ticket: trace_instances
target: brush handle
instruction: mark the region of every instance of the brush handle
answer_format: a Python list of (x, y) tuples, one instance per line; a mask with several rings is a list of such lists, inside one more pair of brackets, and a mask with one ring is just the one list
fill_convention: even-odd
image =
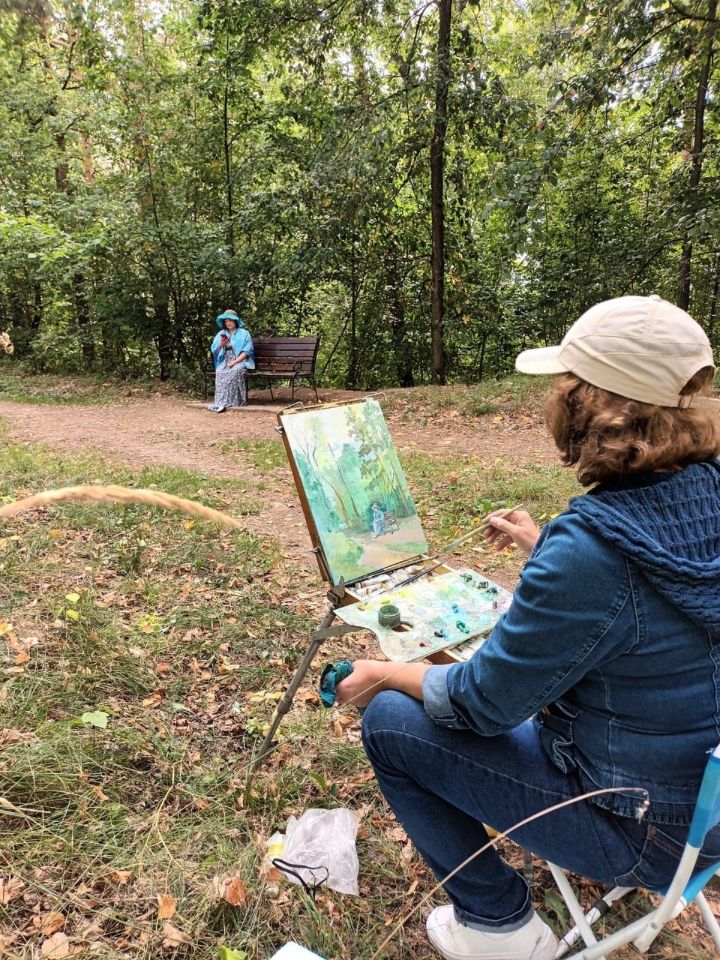
[[(485, 521), (478, 527), (449, 544), (436, 554), (436, 558), (445, 555), (478, 534), (484, 532), (490, 528), (489, 517), (486, 517)], [(381, 593), (391, 592), (419, 579), (427, 575), (443, 564), (441, 560), (432, 566), (427, 568), (400, 582), (385, 589)], [(505, 509), (493, 515), (504, 518), (516, 511), (523, 508), (522, 503), (511, 508)]]

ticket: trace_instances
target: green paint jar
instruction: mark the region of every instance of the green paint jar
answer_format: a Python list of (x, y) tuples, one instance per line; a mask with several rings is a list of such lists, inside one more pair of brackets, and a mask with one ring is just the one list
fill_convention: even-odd
[(399, 608), (392, 604), (385, 604), (378, 609), (378, 622), (380, 626), (387, 628), (393, 628), (398, 627), (401, 623), (401, 613)]

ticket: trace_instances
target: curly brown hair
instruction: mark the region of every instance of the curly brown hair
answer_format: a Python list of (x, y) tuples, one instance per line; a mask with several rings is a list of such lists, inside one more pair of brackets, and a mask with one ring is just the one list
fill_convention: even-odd
[[(566, 465), (577, 465), (577, 476), (583, 486), (613, 481), (637, 472), (676, 469), (720, 455), (720, 417), (716, 411), (701, 407), (669, 408), (632, 400), (594, 386), (572, 374), (564, 374), (557, 377), (545, 404), (545, 420)], [(706, 367), (696, 373), (681, 391), (682, 395), (710, 394), (712, 387), (714, 368)]]

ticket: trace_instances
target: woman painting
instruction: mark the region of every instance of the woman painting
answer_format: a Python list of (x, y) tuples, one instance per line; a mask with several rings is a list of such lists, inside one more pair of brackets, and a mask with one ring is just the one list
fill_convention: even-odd
[[(467, 662), (447, 666), (360, 661), (338, 689), (339, 699), (364, 707), (363, 740), (383, 794), (433, 872), (441, 880), (488, 841), (484, 823), (500, 831), (553, 805), (598, 789), (607, 791), (537, 819), (513, 833), (517, 842), (541, 857), (603, 884), (658, 887), (668, 883), (680, 859), (707, 757), (720, 738), (720, 402), (709, 397), (714, 372), (712, 350), (703, 330), (683, 311), (660, 298), (628, 296), (595, 305), (572, 326), (560, 346), (523, 352), (516, 362), (521, 373), (557, 375), (546, 405), (546, 422), (566, 465), (576, 466), (579, 482), (590, 489), (540, 532), (525, 511), (491, 519), (490, 539), (500, 550), (514, 542), (528, 557), (511, 605), (480, 650)], [(557, 938), (534, 910), (525, 881), (491, 849), (475, 859), (444, 885), (451, 902), (434, 910), (426, 921), (429, 940), (447, 960), (552, 960)], [(720, 859), (720, 827), (709, 832), (697, 869)]]
[(245, 405), (247, 398), (246, 378), (245, 371), (255, 369), (253, 343), (249, 333), (235, 311), (227, 310), (216, 317), (216, 324), (219, 330), (212, 343), (211, 348), (215, 369), (215, 394), (213, 403), (207, 409), (218, 413)]

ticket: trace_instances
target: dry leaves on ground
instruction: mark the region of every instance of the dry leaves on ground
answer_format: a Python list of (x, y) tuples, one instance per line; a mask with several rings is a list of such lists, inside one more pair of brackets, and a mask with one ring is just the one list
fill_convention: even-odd
[(243, 881), (238, 873), (226, 874), (213, 878), (212, 885), (213, 889), (219, 898), (233, 906), (239, 907), (244, 906), (247, 900), (247, 890)]
[(45, 915), (36, 918), (40, 928), (41, 933), (48, 937), (62, 930), (65, 924), (65, 918), (63, 914), (57, 911), (53, 911)]
[(14, 876), (6, 879), (0, 876), (0, 905), (6, 905), (15, 899), (20, 896), (25, 886), (24, 882)]
[(70, 951), (70, 941), (66, 934), (62, 932), (57, 932), (42, 942), (41, 948), (41, 955), (48, 960), (61, 960), (69, 955)]
[(162, 948), (168, 950), (174, 950), (191, 941), (188, 935), (174, 926), (170, 923), (166, 921), (163, 925), (163, 935)]
[(159, 894), (157, 898), (158, 900), (158, 918), (162, 920), (168, 920), (172, 918), (176, 911), (176, 899), (172, 896), (168, 894)]
[(30, 741), (38, 739), (33, 732), (25, 732), (12, 728), (0, 728), (0, 747), (6, 746), (24, 741)]

